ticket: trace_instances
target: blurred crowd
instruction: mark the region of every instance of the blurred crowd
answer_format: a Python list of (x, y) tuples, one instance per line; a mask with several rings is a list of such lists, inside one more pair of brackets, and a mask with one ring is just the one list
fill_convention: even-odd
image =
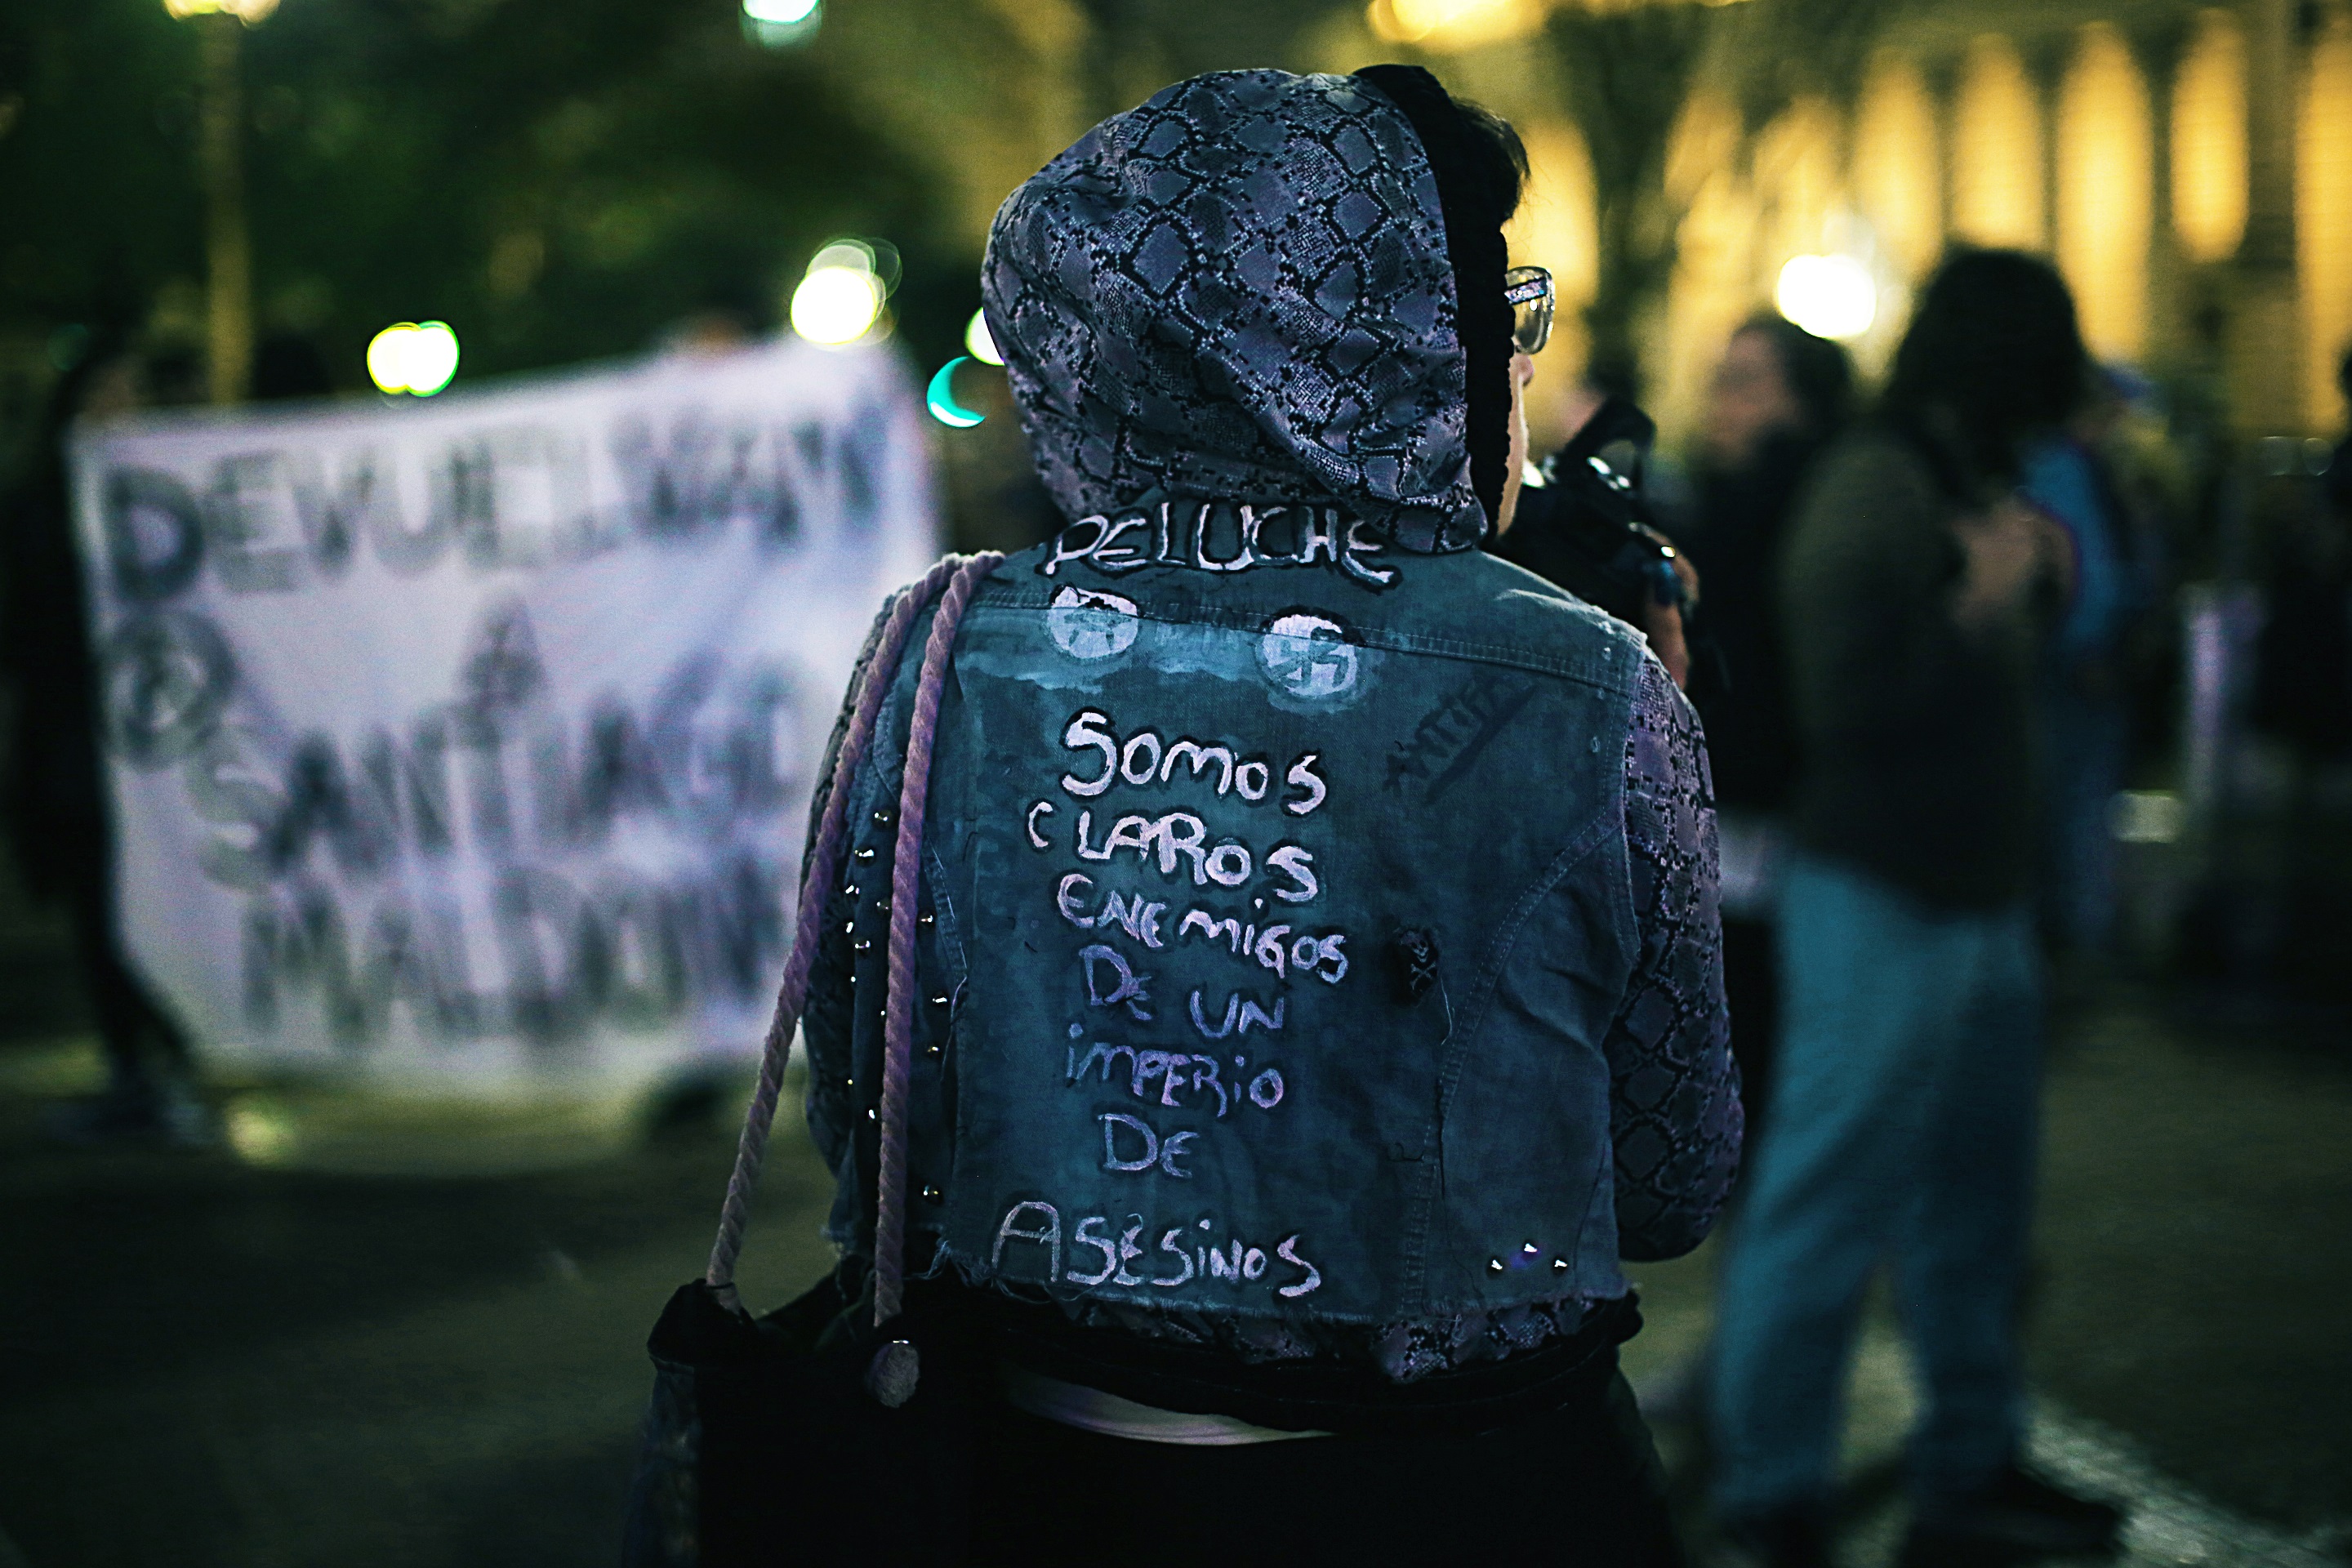
[[(2113, 1541), (2117, 1515), (2012, 1468), (1985, 1486), (2023, 1429), (2016, 1321), (2031, 1219), (2046, 973), (2084, 983), (2133, 956), (2196, 959), (2195, 912), (2135, 956), (2121, 938), (2118, 839), (2174, 842), (2182, 879), (2228, 883), (2242, 853), (2229, 831), (2262, 758), (2287, 779), (2288, 811), (2307, 816), (2352, 750), (2346, 694), (2352, 669), (2352, 447), (2273, 441), (2198, 472), (2198, 447), (2146, 377), (2086, 354), (2065, 285), (2045, 263), (2013, 252), (1954, 255), (1931, 279), (1881, 388), (1866, 397), (1844, 349), (1774, 315), (1749, 319), (1722, 350), (1687, 471), (1655, 478), (1664, 527), (1699, 572), (1690, 639), (1719, 814), (1726, 990), (1748, 1113), (1744, 1176), (1719, 1272), (1716, 1341), (1657, 1412), (1704, 1432), (1717, 1519), (1740, 1561), (1800, 1567), (1826, 1562), (1843, 1379), (1872, 1276), (1885, 1260), (1927, 1394), (1908, 1457), (1919, 1528), (1906, 1563), (1935, 1561), (1933, 1543), (1998, 1537), (2026, 1556), (2097, 1549)], [(2220, 754), (2220, 785), (2177, 793), (2197, 752)], [(2235, 641), (2199, 626), (2218, 605), (2237, 616)]]
[[(2009, 536), (2031, 548), (2032, 745), (2016, 773), (2034, 826), (2029, 873), (2040, 942), (2065, 975), (2176, 963), (2191, 972), (2254, 979), (2189, 888), (2158, 912), (2179, 918), (2159, 930), (2126, 919), (2118, 845), (2156, 841), (2243, 859), (2243, 846), (2227, 843), (2229, 821), (2273, 807), (2326, 813), (2352, 753), (2352, 440), (2232, 442), (2187, 387), (2161, 385), (2131, 365), (2085, 361), (2070, 401), (2001, 438), (2013, 450), (1987, 481), (2010, 492)], [(1790, 658), (1813, 634), (1789, 553), (1823, 455), (1840, 441), (1900, 419), (1898, 386), (1871, 396), (1843, 348), (1769, 312), (1745, 321), (1721, 351), (1685, 462), (1652, 476), (1667, 531), (1698, 568), (1704, 589), (1691, 620), (1723, 832), (1727, 965), (1743, 1019), (1773, 1016), (1769, 915), (1805, 767), (1807, 734)], [(2196, 643), (2219, 607), (2226, 669), (2200, 669)], [(1996, 374), (1983, 395), (2019, 407), (2024, 387)], [(2183, 866), (2182, 878), (2227, 884), (2231, 865)], [(1839, 766), (1827, 742), (1813, 746), (1811, 776)], [(2219, 778), (2199, 779), (2196, 756), (2220, 751)], [(2222, 687), (2219, 708), (2196, 700), (2200, 680)]]

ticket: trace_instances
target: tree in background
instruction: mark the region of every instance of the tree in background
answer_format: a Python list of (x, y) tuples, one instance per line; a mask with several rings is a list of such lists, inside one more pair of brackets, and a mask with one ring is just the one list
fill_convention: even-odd
[[(246, 153), (259, 327), (312, 337), (343, 388), (363, 387), (362, 352), (373, 332), (394, 321), (438, 318), (458, 326), (468, 374), (554, 364), (637, 350), (678, 318), (714, 309), (764, 328), (807, 255), (839, 233), (887, 236), (906, 258), (900, 330), (944, 352), (961, 328), (955, 295), (971, 261), (940, 226), (935, 179), (873, 128), (817, 58), (747, 43), (731, 5), (614, 0), (290, 0), (245, 38)], [(194, 42), (155, 0), (91, 0), (87, 5), (9, 8), (0, 32), (0, 377), (14, 436), (52, 366), (73, 354), (74, 329), (102, 321), (132, 327), (158, 347), (194, 346), (203, 281), (202, 217), (193, 174)]]

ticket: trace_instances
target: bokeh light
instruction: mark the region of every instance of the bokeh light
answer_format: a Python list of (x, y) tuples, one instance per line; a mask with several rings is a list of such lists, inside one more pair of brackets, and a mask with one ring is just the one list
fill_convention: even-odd
[(454, 376), (459, 362), (459, 346), (456, 333), (446, 322), (403, 322), (385, 328), (372, 340), (365, 358), (371, 380), (385, 394), (431, 396), (445, 388)]
[(964, 336), (964, 343), (971, 357), (982, 363), (993, 366), (1003, 366), (1004, 360), (995, 344), (985, 320), (984, 311), (975, 310), (969, 322)]
[(1525, 37), (1541, 26), (1547, 8), (1532, 0), (1370, 0), (1366, 15), (1367, 26), (1381, 40), (1393, 43), (1426, 43), (1451, 48), (1464, 48)]
[(232, 16), (247, 26), (256, 25), (266, 19), (276, 10), (278, 0), (163, 0), (164, 8), (171, 16), (182, 19), (200, 16), (219, 14)]
[(866, 335), (879, 316), (883, 299), (878, 282), (869, 272), (846, 267), (832, 266), (813, 268), (793, 291), (790, 307), (791, 322), (795, 332), (810, 342), (825, 346), (845, 345)]
[(883, 308), (899, 276), (899, 259), (896, 247), (886, 242), (843, 237), (827, 242), (810, 258), (804, 277), (792, 294), (788, 313), (794, 332), (809, 342), (829, 347), (845, 345), (864, 338), (882, 321)]
[(956, 401), (953, 391), (953, 374), (959, 367), (972, 363), (970, 357), (959, 356), (945, 363), (932, 377), (928, 387), (926, 401), (929, 411), (936, 420), (951, 427), (965, 428), (978, 426), (985, 420), (984, 413), (963, 406)]
[(789, 47), (804, 41), (814, 33), (822, 18), (822, 0), (741, 0), (740, 12), (745, 35), (762, 46), (772, 47)]
[(1867, 332), (1876, 317), (1877, 289), (1870, 270), (1859, 261), (1845, 256), (1800, 255), (1790, 259), (1780, 270), (1775, 291), (1775, 304), (1783, 317), (1817, 336), (1836, 340), (1856, 339)]
[(2246, 47), (2242, 28), (2235, 16), (2217, 8), (2199, 12), (2192, 37), (2184, 51), (2175, 78), (2171, 108), (2171, 196), (2175, 230), (2190, 259), (2205, 262), (2223, 260), (2236, 252), (2247, 222), (2249, 162)]
[(871, 243), (853, 237), (830, 240), (813, 256), (805, 270), (811, 273), (826, 268), (842, 268), (870, 274), (877, 273), (877, 251)]

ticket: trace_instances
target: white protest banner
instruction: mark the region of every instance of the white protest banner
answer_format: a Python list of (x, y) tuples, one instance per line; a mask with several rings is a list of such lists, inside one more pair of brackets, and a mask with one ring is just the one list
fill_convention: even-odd
[(499, 1096), (563, 1084), (610, 1091), (757, 1048), (789, 939), (807, 798), (851, 664), (884, 595), (934, 560), (939, 543), (918, 401), (887, 353), (783, 342), (719, 356), (677, 357), (451, 393), (429, 402), (141, 416), (78, 432), (73, 451), (79, 531), (89, 572), (118, 837), (121, 932), (131, 958), (214, 1059), (346, 1069), (402, 1090)]

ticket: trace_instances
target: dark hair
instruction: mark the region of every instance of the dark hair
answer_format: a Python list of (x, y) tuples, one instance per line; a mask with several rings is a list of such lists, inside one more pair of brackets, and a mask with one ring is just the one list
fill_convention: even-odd
[(1523, 142), (1507, 122), (1477, 104), (1453, 98), (1426, 68), (1402, 65), (1375, 65), (1354, 73), (1386, 96), (1409, 121), (1428, 159), (1437, 185), (1458, 307), (1457, 331), (1465, 353), (1465, 435), (1473, 487), (1490, 521), (1498, 516), (1508, 463), (1512, 311), (1502, 297), (1508, 254), (1500, 231), (1517, 208), (1529, 165)]
[(1734, 335), (1759, 335), (1769, 344), (1785, 382), (1800, 407), (1804, 426), (1801, 434), (1810, 439), (1824, 439), (1835, 434), (1851, 416), (1854, 375), (1847, 352), (1835, 342), (1818, 336), (1777, 313), (1759, 312), (1744, 322)]
[(2011, 250), (1964, 249), (1948, 256), (1931, 276), (1898, 350), (1881, 406), (1894, 421), (1915, 426), (1933, 409), (1957, 421), (1964, 456), (1983, 478), (2007, 478), (2014, 473), (2020, 437), (2066, 418), (2080, 403), (2089, 363), (2071, 295), (2056, 270), (2042, 259)]

